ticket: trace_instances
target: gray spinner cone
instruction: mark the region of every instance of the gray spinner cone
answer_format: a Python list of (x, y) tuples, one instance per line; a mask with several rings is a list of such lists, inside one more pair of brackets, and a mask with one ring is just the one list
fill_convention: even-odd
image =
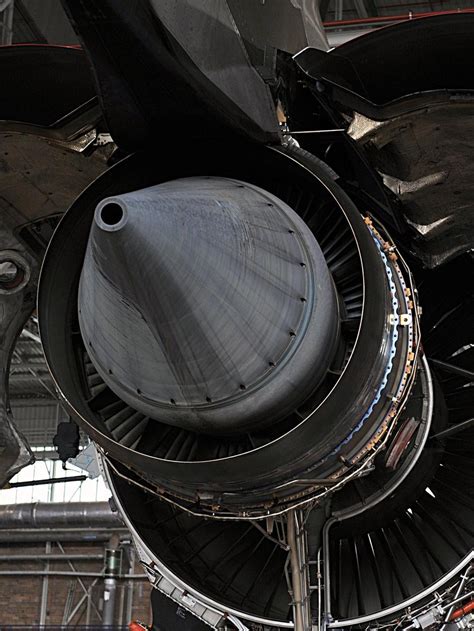
[(225, 178), (185, 178), (104, 200), (96, 208), (79, 287), (79, 319), (82, 335), (95, 367), (112, 390), (131, 406), (150, 417), (175, 426), (215, 434), (241, 433), (276, 421), (303, 401), (315, 389), (331, 363), (338, 324), (336, 296), (323, 255), (311, 231), (287, 204), (256, 186)]

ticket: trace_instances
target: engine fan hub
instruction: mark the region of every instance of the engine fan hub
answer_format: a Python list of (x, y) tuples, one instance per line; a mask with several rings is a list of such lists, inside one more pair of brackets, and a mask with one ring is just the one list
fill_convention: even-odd
[(79, 319), (82, 335), (92, 362), (106, 383), (122, 400), (153, 419), (190, 430), (218, 434), (242, 432), (276, 422), (302, 403), (317, 387), (332, 361), (339, 324), (337, 304), (333, 284), (322, 252), (311, 230), (286, 203), (259, 187), (228, 178), (193, 177), (176, 180), (103, 200), (96, 208), (79, 287)]

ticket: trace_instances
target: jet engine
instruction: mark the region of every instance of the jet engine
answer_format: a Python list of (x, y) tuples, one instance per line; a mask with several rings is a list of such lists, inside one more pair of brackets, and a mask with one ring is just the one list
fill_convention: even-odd
[[(291, 42), (263, 5), (244, 11), (239, 3), (63, 1), (93, 67), (97, 97), (92, 120), (90, 99), (41, 134), (35, 121), (20, 132), (45, 138), (53, 149), (62, 189), (84, 169), (76, 155), (70, 167), (65, 149), (82, 152), (91, 165), (86, 185), (59, 222), (43, 259), (38, 296), (39, 327), (47, 363), (67, 410), (95, 444), (117, 508), (129, 528), (154, 588), (193, 615), (194, 623), (176, 618), (169, 628), (190, 630), (193, 624), (242, 629), (409, 629), (467, 628), (472, 599), (474, 525), (472, 247), (474, 176), (468, 130), (473, 131), (473, 90), (467, 83), (473, 46), (474, 16), (459, 14), (416, 20), (377, 31), (328, 52), (304, 2), (282, 3), (293, 20)], [(87, 154), (103, 137), (110, 147), (98, 168)], [(85, 72), (82, 52), (57, 52), (75, 63)], [(259, 29), (258, 11), (266, 11), (267, 29)]]
[[(327, 607), (334, 617), (370, 620), (372, 614), (406, 607), (407, 599), (435, 583), (464, 558), (471, 544), (472, 505), (458, 497), (458, 479), (471, 483), (467, 442), (449, 436), (449, 400), (462, 388), (460, 371), (440, 384), (426, 356), (433, 352), (432, 365), (450, 373), (452, 357), (468, 352), (465, 303), (458, 285), (447, 282), (447, 269), (418, 287), (398, 245), (374, 215), (362, 213), (341, 188), (328, 166), (299, 149), (212, 143), (188, 147), (185, 153), (170, 151), (159, 169), (150, 155), (135, 155), (120, 162), (95, 181), (68, 211), (52, 239), (43, 266), (39, 300), (41, 335), (51, 372), (69, 408), (96, 443), (120, 509), (145, 550), (145, 560), (156, 583), (169, 572), (211, 607), (221, 605), (234, 615), (282, 629), (292, 616), (287, 589), (308, 605), (314, 597), (310, 589), (324, 569), (317, 566), (318, 551), (324, 550)], [(453, 337), (446, 315), (460, 319)], [(420, 332), (423, 318), (431, 322), (425, 339)], [(443, 302), (437, 299), (433, 284), (443, 289)]]

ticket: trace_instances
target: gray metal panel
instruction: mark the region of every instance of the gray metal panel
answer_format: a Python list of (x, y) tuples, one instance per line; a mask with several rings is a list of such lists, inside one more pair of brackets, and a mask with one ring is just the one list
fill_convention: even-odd
[(275, 134), (278, 128), (274, 103), (269, 88), (263, 81), (251, 63), (232, 13), (226, 0), (190, 0), (178, 3), (172, 0), (150, 0), (155, 12), (163, 24), (176, 39), (199, 70), (212, 84), (235, 104), (267, 134)]
[(329, 49), (319, 12), (317, 0), (265, 0), (257, 2), (253, 0), (227, 0), (244, 42), (262, 51), (264, 55), (268, 56), (270, 47), (294, 54), (308, 46), (325, 50)]
[[(44, 37), (45, 41), (52, 44), (78, 44), (78, 39), (61, 5), (60, 0), (21, 0), (21, 4), (28, 13), (37, 29)], [(17, 39), (20, 34), (14, 33), (15, 37), (15, 41), (36, 41), (29, 39)]]

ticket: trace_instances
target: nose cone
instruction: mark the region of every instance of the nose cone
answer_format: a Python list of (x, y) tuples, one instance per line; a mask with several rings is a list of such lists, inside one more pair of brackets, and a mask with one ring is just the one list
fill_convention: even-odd
[(202, 432), (220, 434), (244, 432), (279, 419), (303, 401), (319, 383), (331, 361), (338, 324), (335, 295), (323, 254), (309, 229), (285, 203), (253, 185), (225, 178), (185, 178), (102, 201), (96, 209), (79, 287), (79, 322), (84, 341), (96, 369), (114, 392), (134, 408), (162, 422)]

